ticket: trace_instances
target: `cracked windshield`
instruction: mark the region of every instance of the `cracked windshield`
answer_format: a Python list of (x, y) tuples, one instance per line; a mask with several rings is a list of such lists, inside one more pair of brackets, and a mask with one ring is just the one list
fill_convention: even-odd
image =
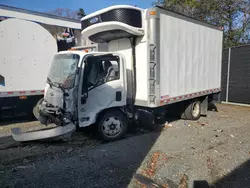
[(59, 54), (55, 56), (52, 62), (48, 78), (48, 83), (53, 85), (54, 84), (55, 86), (58, 85), (66, 89), (69, 89), (73, 87), (76, 74), (77, 67), (80, 57), (79, 55), (75, 54)]

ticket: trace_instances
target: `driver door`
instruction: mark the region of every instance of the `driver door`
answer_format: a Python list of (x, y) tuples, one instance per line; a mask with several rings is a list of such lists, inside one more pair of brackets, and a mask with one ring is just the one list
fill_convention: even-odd
[(78, 95), (78, 115), (79, 127), (85, 127), (90, 125), (96, 122), (96, 117), (102, 110), (114, 107), (120, 107), (126, 105), (126, 97), (127, 99), (126, 90), (126, 78), (124, 62), (122, 58), (115, 55), (108, 54), (106, 55), (90, 56), (85, 59), (83, 65), (82, 75), (80, 79)]

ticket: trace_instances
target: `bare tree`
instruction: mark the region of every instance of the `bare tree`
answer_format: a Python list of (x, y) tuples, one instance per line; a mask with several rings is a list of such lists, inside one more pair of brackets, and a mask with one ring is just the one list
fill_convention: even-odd
[(75, 19), (77, 19), (77, 20), (82, 18), (82, 17), (86, 15), (83, 8), (81, 8), (77, 11), (66, 8), (58, 8), (50, 12), (47, 12), (50, 14), (59, 16), (64, 17)]

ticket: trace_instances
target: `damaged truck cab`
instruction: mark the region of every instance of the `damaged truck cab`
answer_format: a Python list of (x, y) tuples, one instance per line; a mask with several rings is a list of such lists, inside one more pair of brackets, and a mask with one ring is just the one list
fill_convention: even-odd
[(81, 51), (69, 51), (65, 52), (62, 52), (56, 55), (53, 61), (47, 81), (44, 99), (40, 106), (40, 111), (39, 120), (44, 124), (56, 123), (59, 126), (64, 126), (65, 124), (72, 123), (80, 127), (86, 127), (96, 122), (96, 115), (103, 110), (109, 108), (118, 107), (126, 105), (126, 94), (125, 85), (126, 75), (124, 69), (124, 58), (120, 55), (116, 54), (93, 52), (95, 53), (88, 53)]
[[(57, 125), (57, 128), (45, 130), (30, 134), (28, 133), (18, 134), (18, 129), (13, 132), (14, 138), (19, 141), (25, 141), (37, 139), (37, 140), (56, 137), (75, 131), (76, 127), (85, 127), (97, 122), (97, 120), (105, 110), (119, 108), (126, 105), (126, 101), (127, 97), (126, 92), (126, 71), (124, 57), (115, 53), (95, 52), (88, 53), (84, 50), (69, 50), (71, 51), (60, 52), (55, 55), (48, 75), (45, 90), (44, 99), (38, 102), (36, 116), (40, 123), (46, 125), (53, 124)], [(124, 130), (122, 126), (127, 127), (127, 123), (126, 119), (122, 113), (120, 113), (121, 120), (114, 117), (104, 121), (103, 127), (99, 130), (103, 139), (109, 140), (116, 139), (120, 134), (122, 137)]]

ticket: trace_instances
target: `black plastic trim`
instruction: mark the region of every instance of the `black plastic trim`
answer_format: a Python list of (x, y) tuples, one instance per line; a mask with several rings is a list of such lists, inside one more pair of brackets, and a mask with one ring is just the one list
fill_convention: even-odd
[(122, 30), (109, 30), (111, 31), (106, 31), (95, 34), (89, 37), (90, 40), (96, 43), (107, 43), (112, 40), (115, 40), (123, 38), (129, 38), (134, 37), (133, 34), (127, 32)]
[(121, 91), (117, 91), (116, 94), (116, 101), (121, 101), (122, 99), (122, 92)]

